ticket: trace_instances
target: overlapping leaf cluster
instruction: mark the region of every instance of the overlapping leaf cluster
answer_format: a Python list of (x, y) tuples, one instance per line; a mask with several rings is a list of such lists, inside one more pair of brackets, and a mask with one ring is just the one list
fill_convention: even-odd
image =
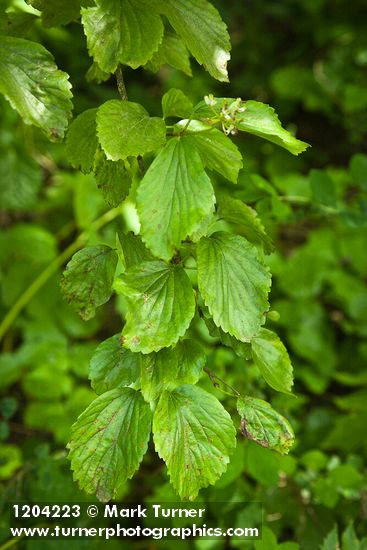
[[(235, 185), (243, 158), (230, 136), (242, 131), (259, 136), (299, 155), (307, 146), (284, 129), (272, 108), (259, 102), (209, 96), (195, 107), (181, 91), (172, 89), (162, 99), (163, 117), (151, 117), (144, 107), (123, 97), (82, 112), (69, 127), (66, 146), (71, 165), (85, 173), (93, 172), (109, 206), (118, 207), (126, 197), (135, 204), (140, 224), (139, 235), (119, 233), (120, 274), (114, 278), (118, 256), (112, 248), (101, 244), (77, 251), (65, 270), (62, 285), (66, 298), (85, 320), (94, 317), (96, 308), (107, 302), (114, 291), (123, 296), (127, 309), (122, 334), (101, 344), (91, 362), (91, 384), (99, 395), (74, 424), (69, 446), (72, 469), (82, 488), (108, 501), (136, 471), (146, 451), (152, 430), (156, 450), (166, 463), (173, 486), (181, 498), (194, 499), (201, 488), (214, 483), (224, 471), (237, 442), (233, 420), (217, 398), (196, 385), (205, 366), (205, 350), (187, 337), (194, 317), (202, 317), (210, 330), (240, 355), (253, 359), (267, 383), (277, 391), (291, 393), (292, 369), (287, 352), (276, 334), (264, 327), (268, 313), (271, 276), (264, 257), (273, 247), (256, 212), (242, 201), (218, 196), (210, 172), (215, 172)], [(122, 0), (96, 0), (92, 5), (59, 7), (56, 3), (31, 2), (41, 12), (45, 24), (62, 24), (81, 15), (95, 74), (100, 80), (117, 71), (121, 90), (121, 67), (159, 66), (162, 62), (177, 63), (171, 56), (187, 49), (217, 80), (226, 81), (230, 46), (227, 30), (216, 9), (206, 0)], [(27, 122), (40, 126), (52, 138), (62, 137), (70, 114), (70, 93), (66, 75), (57, 70), (47, 51), (37, 44), (6, 36), (0, 45), (0, 89)], [(243, 436), (286, 454), (294, 436), (288, 422), (263, 401), (237, 394)], [(182, 55), (181, 69), (188, 73), (187, 54)], [(176, 41), (176, 48), (167, 47), (167, 41)], [(196, 272), (194, 278), (188, 275), (192, 267)]]

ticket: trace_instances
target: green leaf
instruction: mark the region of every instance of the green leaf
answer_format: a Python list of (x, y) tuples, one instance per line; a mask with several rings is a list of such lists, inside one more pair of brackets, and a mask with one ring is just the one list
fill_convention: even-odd
[(0, 6), (0, 35), (13, 36), (23, 38), (27, 38), (32, 30), (34, 25), (38, 18), (36, 15), (22, 11), (8, 12), (2, 12), (1, 4)]
[(99, 84), (100, 84), (107, 81), (111, 78), (111, 74), (103, 71), (102, 70), (98, 65), (96, 62), (93, 62), (89, 68), (86, 74), (86, 78), (87, 82), (95, 82)]
[(186, 139), (192, 146), (198, 150), (205, 166), (212, 170), (216, 171), (233, 183), (237, 183), (238, 174), (243, 165), (241, 153), (233, 142), (219, 130), (207, 124), (194, 120), (187, 125), (188, 121), (183, 120), (177, 124), (177, 128), (181, 129), (187, 126), (185, 132), (189, 134)]
[(58, 70), (50, 53), (41, 45), (24, 39), (2, 36), (0, 44), (0, 92), (4, 94), (12, 106), (23, 117), (25, 124), (33, 124), (41, 128), (46, 133), (48, 137), (55, 140), (63, 137), (72, 108), (70, 86), (67, 74)]
[(239, 398), (237, 402), (237, 408), (238, 412), (241, 417), (241, 432), (249, 439), (254, 441), (264, 447), (275, 450), (283, 454), (287, 454), (294, 442), (294, 434), (289, 422), (274, 409), (273, 409), (269, 403), (263, 400), (249, 397)]
[(334, 525), (333, 529), (331, 530), (325, 538), (322, 545), (321, 544), (320, 550), (340, 550), (337, 525)]
[(9, 445), (0, 443), (0, 480), (5, 480), (12, 477), (13, 474), (20, 468), (21, 468), (23, 463), (21, 450), (15, 445)]
[(71, 438), (68, 446), (70, 450), (69, 457), (75, 480), (79, 482), (80, 488), (89, 493), (95, 493), (100, 501), (108, 501), (115, 495), (127, 480), (133, 476), (146, 452), (151, 430), (151, 412), (149, 406), (143, 399), (140, 393), (130, 388), (123, 388), (110, 391), (96, 398), (80, 416), (72, 428)]
[(152, 0), (158, 10), (167, 17), (171, 25), (182, 38), (188, 49), (200, 64), (204, 66), (213, 77), (220, 81), (228, 81), (227, 62), (230, 58), (230, 40), (227, 29), (218, 12), (211, 3), (206, 0), (165, 0), (165, 3), (158, 0)]
[(190, 116), (193, 110), (193, 105), (187, 97), (181, 90), (172, 88), (163, 96), (162, 101), (162, 106), (163, 116), (165, 119), (171, 117), (186, 118)]
[(328, 207), (335, 208), (337, 204), (336, 192), (333, 180), (326, 171), (322, 170), (311, 170), (310, 175), (310, 186), (312, 191), (312, 195), (315, 202), (319, 203)]
[(148, 402), (154, 400), (165, 390), (172, 390), (183, 384), (195, 384), (199, 379), (206, 360), (205, 352), (201, 346), (193, 340), (183, 340), (177, 344), (174, 348), (163, 349), (156, 353), (153, 353), (143, 356), (141, 372), (141, 390), (144, 397)]
[(23, 150), (17, 152), (10, 146), (7, 150), (0, 150), (0, 171), (1, 175), (0, 182), (0, 202), (2, 210), (13, 211), (25, 211), (33, 209), (37, 201), (39, 191), (42, 185), (42, 171), (40, 166)]
[(293, 383), (293, 368), (289, 356), (285, 347), (278, 336), (273, 332), (267, 329), (262, 328), (257, 336), (251, 342), (253, 358), (254, 362), (259, 369), (266, 382), (275, 390), (286, 393), (290, 393)]
[(97, 348), (90, 362), (89, 377), (91, 381), (91, 385), (97, 394), (101, 394), (107, 391), (124, 386), (128, 386), (137, 381), (140, 375), (141, 359), (141, 354), (133, 353), (122, 346), (120, 335), (115, 335), (102, 342)]
[(123, 330), (124, 345), (135, 352), (149, 353), (174, 344), (184, 335), (195, 313), (195, 299), (190, 280), (181, 266), (169, 266), (161, 261), (149, 261), (130, 267), (114, 284), (116, 291), (124, 294), (128, 307), (125, 326)]
[(164, 392), (161, 397), (156, 408), (153, 419), (153, 430), (155, 447), (159, 455), (165, 462), (174, 488), (183, 500), (194, 500), (200, 489), (214, 483), (226, 469), (228, 462), (236, 444), (236, 433), (230, 416), (217, 399), (197, 386), (184, 385), (171, 392)]
[(352, 176), (356, 183), (364, 189), (367, 190), (367, 155), (360, 153), (354, 155), (351, 160), (349, 166), (350, 171)]
[(125, 159), (129, 156), (138, 156), (158, 149), (163, 146), (166, 140), (166, 128), (163, 119), (156, 117), (150, 117), (146, 110), (139, 104), (126, 101), (116, 100), (111, 100), (106, 102), (98, 109), (97, 118), (97, 130), (100, 143), (108, 159), (116, 161), (121, 159)]
[(79, 0), (41, 0), (31, 1), (27, 0), (34, 7), (42, 12), (42, 22), (47, 27), (55, 27), (61, 25), (65, 25), (72, 21), (76, 20), (80, 17), (81, 1)]
[(217, 212), (219, 219), (223, 219), (240, 227), (241, 235), (251, 242), (264, 248), (264, 252), (268, 254), (274, 250), (274, 245), (271, 239), (267, 234), (262, 223), (255, 210), (244, 203), (240, 200), (231, 198), (232, 197), (224, 196), (219, 200)]
[(163, 37), (164, 28), (160, 16), (148, 7), (146, 0), (95, 0), (96, 6), (82, 10), (82, 21), (87, 39), (88, 51), (103, 71), (113, 73), (120, 63), (131, 67), (135, 69), (147, 62), (158, 49)]
[(96, 151), (98, 147), (98, 141), (96, 125), (96, 119), (97, 109), (89, 109), (80, 114), (71, 124), (67, 133), (66, 146), (66, 151), (69, 162), (74, 168), (79, 169), (85, 174), (90, 172), (93, 168)]
[(223, 345), (232, 349), (237, 356), (242, 357), (247, 360), (252, 359), (251, 346), (249, 343), (241, 342), (234, 337), (229, 334), (224, 332), (220, 327), (217, 327), (209, 313), (205, 314), (204, 309), (208, 311), (205, 305), (204, 308), (200, 308), (204, 314), (204, 321), (208, 329), (210, 335), (215, 338), (218, 338)]
[(115, 251), (109, 247), (104, 245), (86, 247), (75, 254), (67, 265), (63, 275), (61, 283), (63, 292), (66, 299), (84, 320), (88, 320), (95, 316), (95, 309), (108, 301), (112, 293), (112, 284), (115, 273), (117, 262), (117, 255)]
[(132, 181), (132, 177), (129, 164), (125, 161), (121, 160), (115, 162), (107, 159), (103, 151), (97, 150), (94, 163), (94, 172), (98, 188), (100, 189), (107, 204), (111, 207), (116, 207), (121, 204), (124, 199), (128, 196), (129, 191)]
[(199, 153), (194, 149), (186, 138), (172, 138), (153, 162), (139, 186), (137, 194), (137, 205), (141, 226), (142, 238), (154, 255), (169, 260), (180, 246), (182, 240), (190, 236), (199, 229), (203, 219), (213, 213), (215, 200), (214, 191), (209, 178), (206, 174)]
[(119, 232), (117, 236), (117, 241), (119, 249), (120, 258), (126, 269), (130, 268), (130, 267), (143, 262), (153, 260), (153, 257), (145, 246), (140, 237), (131, 233), (126, 234)]
[(224, 128), (229, 133), (238, 130), (250, 133), (272, 142), (286, 149), (296, 156), (306, 150), (309, 145), (297, 139), (289, 132), (283, 128), (276, 113), (271, 106), (253, 100), (243, 101), (241, 99), (227, 98), (209, 98), (209, 100), (200, 102), (194, 109), (195, 116), (207, 121), (213, 120), (219, 118)]
[(255, 101), (250, 100), (245, 102), (245, 106), (246, 110), (238, 122), (238, 129), (258, 136), (274, 143), (286, 149), (293, 154), (297, 155), (305, 151), (309, 146), (308, 144), (295, 138), (292, 134), (283, 128), (274, 109), (268, 105)]
[(215, 324), (242, 342), (249, 342), (258, 334), (261, 326), (265, 321), (265, 312), (269, 309), (268, 296), (271, 283), (271, 279), (268, 269), (260, 260), (258, 250), (242, 237), (224, 232), (217, 232), (206, 238), (202, 238), (199, 242), (197, 252), (198, 280), (199, 290), (213, 318)]
[(183, 71), (187, 76), (192, 76), (189, 53), (183, 41), (176, 34), (166, 33), (163, 38), (163, 40), (158, 50), (148, 62), (145, 67), (145, 68), (157, 73), (161, 66), (167, 64), (178, 70)]
[(359, 541), (356, 535), (354, 527), (352, 522), (350, 522), (345, 530), (342, 535), (342, 546), (343, 550), (362, 550), (362, 546)]

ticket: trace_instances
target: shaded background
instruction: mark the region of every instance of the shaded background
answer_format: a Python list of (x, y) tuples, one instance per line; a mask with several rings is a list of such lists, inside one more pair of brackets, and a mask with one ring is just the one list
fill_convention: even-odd
[[(285, 126), (313, 146), (298, 158), (253, 136), (236, 136), (235, 141), (244, 154), (244, 167), (236, 187), (213, 175), (216, 186), (254, 206), (276, 243), (276, 252), (268, 258), (273, 275), (272, 308), (281, 314), (273, 326), (289, 348), (295, 371), (295, 398), (279, 394), (265, 386), (256, 368), (211, 338), (198, 318), (191, 330), (200, 336), (208, 351), (208, 366), (239, 391), (268, 399), (293, 425), (298, 439), (292, 453), (285, 458), (241, 438), (228, 470), (215, 487), (201, 491), (202, 498), (217, 501), (264, 501), (264, 541), (253, 546), (257, 550), (316, 550), (335, 523), (344, 534), (342, 550), (367, 549), (367, 540), (352, 543), (352, 523), (360, 541), (366, 535), (367, 515), (366, 469), (367, 359), (367, 158), (362, 151), (367, 129), (367, 42), (365, 2), (357, 0), (282, 0), (274, 3), (262, 0), (213, 1), (229, 26), (233, 48), (229, 84), (219, 84), (193, 62), (193, 79), (167, 66), (155, 74), (142, 70), (124, 70), (130, 100), (142, 103), (152, 115), (161, 115), (160, 98), (171, 87), (181, 88), (195, 103), (208, 94), (259, 100), (274, 106)], [(51, 276), (16, 318), (0, 344), (0, 528), (7, 526), (7, 514), (1, 504), (10, 499), (40, 502), (92, 500), (74, 486), (65, 450), (71, 424), (95, 396), (87, 381), (89, 360), (98, 342), (120, 331), (125, 307), (122, 299), (111, 300), (90, 322), (82, 322), (61, 297), (58, 272)], [(9, 311), (33, 281), (73, 240), (107, 209), (92, 175), (87, 177), (69, 168), (63, 145), (48, 143), (36, 129), (25, 125), (1, 97), (0, 162), (0, 239), (1, 317)], [(60, 68), (69, 73), (74, 92), (74, 115), (118, 96), (114, 79), (99, 85), (85, 81), (90, 63), (82, 30), (77, 22), (61, 28), (44, 29), (35, 16), (27, 16), (11, 30), (14, 34), (42, 42), (54, 55)], [(175, 499), (163, 465), (151, 448), (135, 478), (126, 487), (120, 499)], [(129, 212), (124, 219), (91, 233), (89, 243), (104, 242), (113, 246), (115, 230), (129, 228)], [(236, 525), (249, 524), (259, 511), (256, 504), (230, 515)], [(206, 376), (200, 384), (223, 400), (227, 409), (235, 416), (235, 401), (214, 389)], [(181, 548), (211, 549), (229, 547), (220, 542), (181, 542)], [(99, 541), (56, 542), (57, 548), (99, 548)], [(53, 548), (52, 541), (20, 541), (15, 547), (31, 549)], [(110, 547), (129, 547), (123, 542), (110, 542)], [(220, 525), (224, 511), (213, 511)], [(252, 543), (237, 543), (240, 548), (253, 548)], [(148, 545), (171, 548), (171, 542)], [(24, 9), (23, 1), (16, 1), (14, 9)]]

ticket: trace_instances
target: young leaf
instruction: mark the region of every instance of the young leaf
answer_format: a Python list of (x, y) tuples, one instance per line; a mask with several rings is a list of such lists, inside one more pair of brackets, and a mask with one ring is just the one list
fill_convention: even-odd
[(213, 77), (220, 81), (228, 81), (227, 62), (230, 58), (230, 40), (227, 29), (218, 12), (211, 3), (206, 0), (165, 0), (163, 3), (159, 0), (150, 0), (155, 4), (158, 10), (167, 17), (171, 25), (182, 38), (187, 47), (199, 63), (203, 65)]
[(287, 420), (282, 416), (265, 401), (251, 397), (239, 398), (237, 404), (237, 408), (238, 412), (241, 417), (241, 432), (249, 439), (254, 441), (260, 445), (277, 451), (283, 454), (287, 454), (294, 441), (294, 434), (292, 428)]
[(126, 234), (119, 232), (117, 238), (118, 248), (121, 260), (126, 269), (130, 268), (130, 267), (143, 262), (153, 260), (153, 257), (145, 246), (140, 237), (131, 233)]
[(52, 56), (42, 45), (24, 39), (5, 36), (1, 36), (0, 45), (0, 92), (4, 94), (12, 106), (23, 117), (25, 124), (33, 124), (41, 128), (49, 138), (55, 140), (63, 137), (72, 109), (70, 85), (67, 74), (57, 69)]
[(90, 172), (93, 168), (96, 151), (98, 147), (98, 141), (96, 125), (96, 117), (97, 109), (89, 109), (80, 114), (71, 124), (67, 133), (66, 146), (66, 151), (69, 162), (74, 168), (79, 169), (85, 174)]
[(253, 358), (254, 362), (259, 369), (266, 382), (275, 390), (286, 393), (290, 393), (293, 383), (293, 368), (289, 356), (285, 347), (278, 336), (273, 332), (267, 329), (262, 328), (257, 336), (251, 342)]
[(86, 247), (75, 254), (67, 265), (62, 277), (61, 284), (64, 295), (67, 300), (85, 321), (91, 319), (95, 314), (95, 309), (108, 301), (112, 293), (112, 284), (115, 273), (118, 258), (116, 252), (109, 247), (104, 245)]
[(177, 344), (174, 348), (163, 349), (158, 352), (143, 356), (141, 372), (141, 390), (144, 397), (148, 402), (154, 400), (165, 390), (172, 390), (183, 384), (195, 384), (199, 379), (206, 360), (205, 352), (201, 346), (193, 340), (183, 340)]
[(130, 388), (121, 388), (107, 392), (95, 399), (81, 415), (73, 426), (70, 441), (68, 445), (71, 467), (74, 472), (74, 478), (87, 493), (96, 493), (98, 499), (105, 502), (111, 499), (123, 485), (136, 471), (147, 449), (151, 428), (151, 412), (149, 406), (143, 399), (140, 393)]
[(161, 396), (153, 417), (153, 430), (155, 447), (159, 455), (165, 462), (174, 488), (183, 500), (194, 500), (200, 489), (214, 483), (226, 469), (228, 462), (236, 444), (236, 433), (230, 416), (217, 399), (197, 386), (184, 385), (171, 392), (164, 392)]
[[(198, 150), (205, 166), (212, 170), (216, 171), (233, 183), (237, 183), (238, 174), (243, 165), (242, 160), (242, 156), (236, 145), (221, 131), (207, 124), (194, 120), (189, 123), (186, 130), (188, 134), (186, 138), (191, 145)], [(186, 126), (188, 121), (183, 120), (176, 125), (180, 129)]]
[(163, 37), (163, 24), (159, 15), (149, 8), (145, 0), (102, 0), (95, 0), (96, 6), (87, 8), (82, 10), (82, 21), (87, 39), (88, 51), (103, 71), (111, 73), (115, 72), (119, 64), (128, 65), (134, 69), (146, 63), (158, 49)]
[(217, 232), (206, 238), (202, 238), (199, 242), (197, 251), (198, 283), (200, 292), (213, 318), (215, 324), (242, 342), (249, 342), (256, 336), (265, 320), (265, 312), (269, 309), (268, 296), (271, 283), (271, 279), (268, 269), (260, 260), (258, 250), (242, 237), (224, 232)]
[(123, 330), (124, 345), (135, 352), (149, 353), (174, 344), (184, 335), (195, 313), (195, 299), (190, 280), (181, 266), (170, 266), (160, 261), (149, 261), (130, 267), (115, 283), (115, 290), (125, 295), (128, 306), (125, 326)]
[(265, 253), (269, 254), (275, 249), (272, 241), (265, 231), (264, 227), (255, 210), (244, 203), (240, 200), (231, 198), (232, 197), (224, 196), (218, 201), (218, 217), (236, 225), (240, 226), (242, 236), (254, 244), (263, 246)]
[(206, 174), (199, 154), (185, 138), (172, 138), (153, 162), (139, 186), (137, 194), (137, 205), (141, 226), (142, 238), (154, 255), (167, 260), (171, 258), (183, 239), (192, 235), (200, 226), (204, 218), (213, 212), (215, 200), (214, 191), (209, 178)]
[(137, 353), (133, 353), (122, 346), (120, 335), (115, 335), (102, 342), (97, 348), (90, 362), (89, 377), (91, 381), (91, 385), (97, 394), (101, 394), (107, 391), (124, 386), (128, 386), (137, 381), (140, 375), (141, 359), (141, 354)]
[(163, 119), (156, 117), (150, 117), (146, 110), (139, 104), (126, 101), (116, 100), (109, 100), (102, 105), (98, 110), (97, 117), (97, 130), (100, 143), (108, 159), (114, 161), (125, 159), (129, 156), (138, 156), (158, 149), (163, 146), (166, 140), (166, 128)]
[(212, 98), (211, 102), (205, 101), (200, 102), (194, 109), (195, 117), (207, 121), (218, 118), (220, 119), (225, 130), (229, 132), (238, 130), (250, 133), (272, 142), (286, 149), (296, 156), (306, 150), (309, 145), (297, 139), (289, 132), (283, 128), (276, 113), (272, 107), (266, 104), (252, 100), (246, 101), (241, 101), (241, 99), (227, 98)]
[(189, 117), (193, 109), (193, 105), (187, 97), (181, 90), (172, 88), (163, 96), (162, 101), (162, 106), (163, 116), (165, 119), (171, 117), (185, 118)]
[(180, 37), (173, 33), (166, 33), (163, 38), (163, 40), (158, 50), (148, 62), (145, 66), (146, 69), (156, 73), (162, 65), (168, 64), (174, 68), (183, 72), (188, 76), (192, 76), (189, 52)]
[(132, 178), (129, 165), (126, 161), (121, 160), (116, 162), (108, 160), (105, 155), (101, 150), (97, 149), (94, 164), (94, 172), (98, 188), (100, 189), (107, 204), (111, 207), (117, 207), (127, 196), (132, 182)]

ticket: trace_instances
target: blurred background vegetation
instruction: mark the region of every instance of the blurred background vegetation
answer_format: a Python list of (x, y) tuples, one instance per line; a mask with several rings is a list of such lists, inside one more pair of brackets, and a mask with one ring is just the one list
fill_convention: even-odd
[[(286, 127), (313, 146), (298, 158), (251, 135), (234, 138), (244, 155), (244, 167), (236, 187), (213, 175), (216, 186), (254, 206), (277, 246), (268, 260), (273, 273), (272, 308), (279, 313), (279, 321), (269, 321), (285, 341), (295, 366), (295, 397), (278, 394), (264, 385), (255, 367), (212, 339), (200, 318), (192, 328), (208, 348), (208, 367), (240, 391), (268, 399), (293, 424), (298, 442), (289, 456), (283, 457), (241, 438), (229, 468), (217, 485), (200, 492), (203, 499), (225, 502), (235, 525), (250, 524), (260, 505), (254, 503), (242, 512), (230, 507), (235, 500), (263, 501), (265, 522), (263, 542), (251, 543), (238, 542), (234, 546), (259, 550), (337, 549), (333, 535), (323, 541), (337, 523), (343, 550), (366, 550), (367, 500), (366, 466), (367, 458), (366, 419), (367, 411), (367, 157), (361, 150), (367, 136), (367, 39), (364, 0), (278, 0), (218, 0), (214, 2), (229, 26), (233, 47), (229, 84), (218, 84), (193, 62), (192, 78), (166, 65), (154, 72), (126, 69), (125, 78), (130, 100), (142, 103), (152, 115), (160, 115), (160, 96), (171, 87), (181, 88), (195, 103), (208, 94), (258, 100), (273, 105)], [(63, 300), (59, 288), (60, 270), (55, 271), (17, 314), (1, 342), (0, 377), (0, 528), (7, 525), (6, 501), (50, 502), (91, 500), (74, 486), (65, 450), (71, 424), (95, 396), (88, 383), (88, 360), (99, 342), (121, 330), (124, 302), (112, 299), (90, 322), (81, 321)], [(7, 103), (0, 98), (0, 241), (1, 317), (5, 317), (34, 281), (83, 230), (91, 243), (103, 242), (115, 246), (115, 231), (134, 226), (128, 205), (124, 217), (95, 230), (92, 222), (108, 210), (92, 176), (83, 175), (69, 168), (63, 144), (50, 144), (36, 129), (25, 125)], [(53, 54), (59, 67), (70, 74), (74, 95), (74, 115), (118, 96), (114, 79), (98, 84), (85, 79), (91, 64), (80, 24), (46, 29), (21, 0), (12, 2), (17, 15), (10, 30), (14, 35), (41, 41)], [(121, 500), (175, 499), (160, 459), (151, 450), (136, 477), (126, 486)], [(225, 407), (235, 415), (235, 400), (220, 393), (206, 376), (201, 384), (225, 401)], [(220, 542), (174, 542), (181, 547), (206, 550), (226, 547)], [(99, 541), (57, 542), (57, 548), (99, 548)], [(53, 541), (17, 541), (18, 548), (34, 549), (53, 548)], [(224, 521), (225, 511), (214, 508), (218, 524)], [(170, 542), (149, 544), (149, 548), (172, 546)], [(117, 540), (108, 546), (119, 548), (129, 545)]]

